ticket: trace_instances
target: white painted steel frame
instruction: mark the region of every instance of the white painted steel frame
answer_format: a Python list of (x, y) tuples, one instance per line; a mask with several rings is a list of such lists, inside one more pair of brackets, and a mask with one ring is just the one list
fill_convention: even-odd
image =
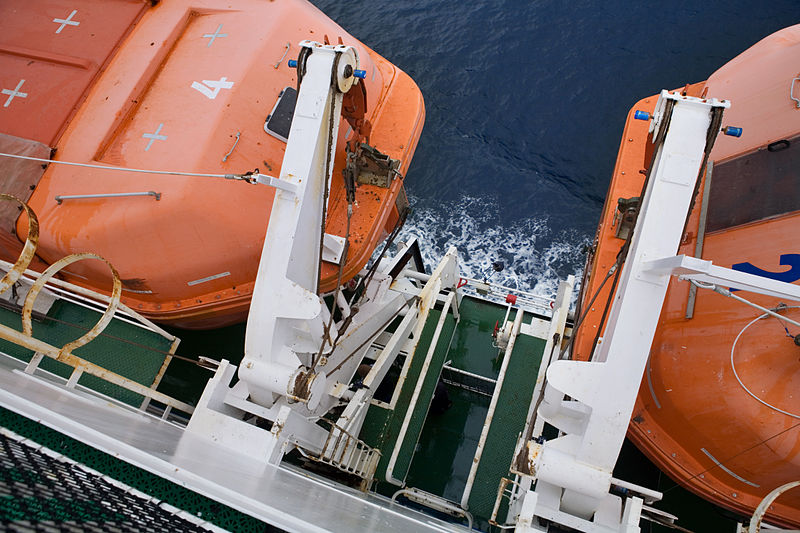
[[(648, 262), (676, 255), (703, 159), (707, 136), (719, 132), (709, 132), (715, 108), (726, 108), (730, 104), (713, 99), (703, 100), (662, 91), (652, 127), (655, 132), (669, 124), (662, 144), (657, 149), (638, 220), (609, 317), (604, 339), (589, 362), (557, 360), (548, 368), (544, 400), (538, 414), (565, 434), (560, 437), (529, 449), (534, 460), (537, 479), (536, 489), (524, 495), (520, 519), (521, 531), (542, 531), (533, 517), (538, 516), (582, 531), (637, 532), (642, 505), (642, 498), (629, 498), (623, 503), (620, 498), (609, 494), (611, 475), (624, 439), (670, 278), (670, 272), (653, 272)], [(666, 116), (670, 101), (675, 102), (670, 116)]]
[[(298, 73), (304, 71), (280, 175), (273, 185), (290, 184), (295, 190), (280, 187), (276, 191), (257, 275), (248, 319), (244, 358), (238, 372), (240, 378), (247, 386), (250, 398), (256, 403), (270, 408), (277, 398), (292, 394), (299, 367), (310, 367), (323, 341), (323, 329), (330, 316), (327, 307), (317, 294), (320, 258), (320, 238), (326, 197), (337, 143), (343, 93), (339, 88), (344, 82), (348, 90), (354, 79), (343, 80), (340, 74), (346, 65), (358, 69), (357, 52), (350, 46), (326, 46), (311, 42), (303, 42)], [(308, 414), (315, 412), (325, 388), (327, 377), (320, 370), (309, 384), (308, 402), (292, 406)], [(336, 338), (336, 328), (332, 327), (331, 336)]]
[[(414, 390), (411, 398), (397, 438), (391, 454), (385, 477), (386, 481), (399, 486), (405, 486), (404, 480), (394, 478), (394, 469), (402, 446), (405, 440), (410, 422), (418, 402), (422, 387), (424, 383), (443, 328), (455, 296), (455, 291), (448, 294), (428, 350)], [(416, 328), (418, 332), (416, 339), (418, 340), (424, 327), (426, 320), (419, 320), (418, 324), (421, 326)], [(425, 316), (419, 318), (427, 318), (428, 311)], [(416, 354), (416, 350), (412, 353)]]
[[(510, 472), (515, 474), (516, 482), (512, 484), (512, 490), (505, 523), (514, 523), (519, 515), (522, 502), (522, 496), (531, 488), (533, 480), (530, 476), (522, 475), (515, 467), (516, 460), (522, 449), (528, 445), (527, 436), (530, 432), (533, 438), (537, 438), (541, 436), (544, 425), (543, 419), (535, 415), (543, 395), (547, 368), (556, 360), (560, 353), (567, 329), (567, 321), (576, 277), (569, 275), (567, 280), (560, 282), (554, 303), (553, 314), (548, 330), (545, 336), (546, 342), (530, 403), (525, 425), (516, 445), (514, 455), (511, 459), (511, 465)], [(500, 506), (503, 491), (498, 490), (498, 495), (493, 514), (495, 518)], [(529, 328), (521, 328), (521, 333), (535, 330), (533, 324), (537, 320), (534, 316)]]

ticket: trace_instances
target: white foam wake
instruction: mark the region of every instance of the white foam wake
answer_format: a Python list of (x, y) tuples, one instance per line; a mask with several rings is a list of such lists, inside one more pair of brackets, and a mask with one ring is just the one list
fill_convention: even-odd
[(461, 273), (466, 277), (482, 278), (492, 272), (491, 266), (494, 261), (502, 261), (505, 267), (502, 272), (491, 274), (490, 281), (550, 298), (555, 296), (559, 282), (571, 273), (580, 279), (584, 259), (583, 248), (590, 242), (588, 237), (568, 228), (556, 229), (550, 227), (546, 218), (520, 218), (508, 223), (501, 214), (501, 207), (496, 200), (489, 198), (462, 197), (459, 201), (433, 207), (421, 206), (420, 200), (409, 194), (412, 212), (397, 239), (402, 241), (414, 236), (418, 238), (426, 267), (430, 270), (452, 245), (458, 249)]

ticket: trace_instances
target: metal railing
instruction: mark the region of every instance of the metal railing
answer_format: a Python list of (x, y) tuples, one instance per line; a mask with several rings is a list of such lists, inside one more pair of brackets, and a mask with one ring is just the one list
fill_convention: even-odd
[[(166, 405), (162, 418), (167, 418), (173, 408), (190, 415), (194, 410), (192, 406), (159, 392), (155, 389), (177, 347), (178, 339), (159, 328), (149, 328), (147, 322), (142, 325), (172, 341), (172, 346), (156, 377), (156, 381), (149, 387), (113, 372), (73, 354), (74, 350), (87, 344), (99, 336), (116, 316), (120, 306), (121, 280), (115, 268), (103, 258), (95, 254), (88, 253), (74, 254), (63, 258), (53, 263), (42, 274), (28, 269), (37, 249), (39, 234), (39, 225), (37, 217), (27, 204), (10, 195), (0, 194), (0, 199), (18, 203), (27, 214), (29, 226), (25, 244), (19, 258), (0, 279), (0, 293), (7, 291), (25, 276), (35, 279), (24, 300), (21, 311), (22, 332), (0, 323), (0, 338), (33, 351), (33, 355), (24, 372), (33, 374), (45, 356), (70, 366), (73, 370), (66, 383), (66, 388), (74, 388), (83, 374), (89, 374), (144, 397), (140, 410), (146, 409), (151, 399)], [(108, 297), (82, 289), (81, 295), (107, 304), (96, 324), (83, 335), (59, 348), (34, 337), (32, 319), (34, 304), (41, 291), (55, 281), (53, 277), (66, 266), (85, 259), (100, 260), (108, 266), (112, 279), (112, 294)], [(70, 284), (59, 281), (61, 288), (68, 288)], [(139, 317), (136, 313), (126, 308), (130, 316)]]

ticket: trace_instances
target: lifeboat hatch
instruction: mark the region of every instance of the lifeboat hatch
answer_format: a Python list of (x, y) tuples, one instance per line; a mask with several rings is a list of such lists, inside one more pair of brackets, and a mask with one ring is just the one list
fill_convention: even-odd
[(286, 87), (281, 91), (275, 104), (272, 110), (265, 120), (264, 129), (265, 132), (286, 143), (288, 139), (297, 98), (297, 92), (295, 88), (291, 87)]
[[(792, 138), (779, 140), (750, 152), (714, 165), (709, 201), (707, 232), (718, 231), (797, 211), (800, 207), (800, 188), (797, 181), (800, 162), (800, 135)], [(742, 201), (745, 197), (750, 201)]]

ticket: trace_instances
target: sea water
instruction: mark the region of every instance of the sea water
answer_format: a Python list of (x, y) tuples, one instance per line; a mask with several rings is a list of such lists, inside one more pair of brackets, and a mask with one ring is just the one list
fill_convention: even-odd
[(561, 278), (582, 272), (585, 246), (592, 242), (614, 164), (627, 111), (641, 98), (703, 80), (729, 60), (765, 36), (800, 21), (800, 0), (777, 0), (765, 3), (748, 0), (675, 1), (667, 2), (536, 0), (311, 0), (319, 8), (352, 34), (412, 76), (423, 92), (427, 114), (424, 130), (405, 183), (413, 211), (400, 237), (419, 236), (429, 269), (452, 244), (459, 249), (462, 273), (480, 278), (496, 260), (502, 261), (506, 268), (492, 280), (552, 297)]

